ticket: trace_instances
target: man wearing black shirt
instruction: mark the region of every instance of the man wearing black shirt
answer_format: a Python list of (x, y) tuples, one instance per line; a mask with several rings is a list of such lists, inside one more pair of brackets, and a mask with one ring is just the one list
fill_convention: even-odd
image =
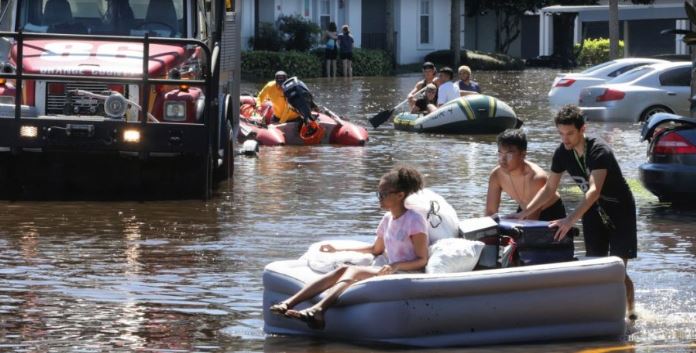
[[(584, 197), (574, 212), (563, 218), (549, 222), (551, 227), (559, 227), (554, 237), (559, 240), (565, 237), (567, 233), (578, 220), (582, 219), (587, 256), (603, 256), (612, 255), (621, 257), (626, 265), (628, 260), (636, 257), (637, 249), (636, 222), (636, 211), (634, 198), (623, 176), (611, 148), (602, 139), (585, 136), (584, 116), (576, 105), (567, 105), (561, 108), (554, 120), (562, 142), (553, 155), (551, 170), (547, 183), (537, 193), (525, 210), (514, 216), (518, 218), (525, 218), (533, 213), (555, 195), (563, 172), (567, 171), (584, 193)], [(629, 318), (634, 320), (634, 290), (632, 281), (626, 273), (625, 281)]]

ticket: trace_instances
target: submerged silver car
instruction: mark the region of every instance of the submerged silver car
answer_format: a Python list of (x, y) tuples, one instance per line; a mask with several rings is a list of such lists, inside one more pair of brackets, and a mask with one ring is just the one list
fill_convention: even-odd
[(588, 121), (632, 122), (641, 122), (645, 121), (654, 114), (662, 112), (684, 115), (689, 115), (689, 106), (691, 71), (691, 62), (669, 62), (643, 66), (627, 72), (603, 84), (586, 88), (581, 91), (579, 99), (579, 105)]

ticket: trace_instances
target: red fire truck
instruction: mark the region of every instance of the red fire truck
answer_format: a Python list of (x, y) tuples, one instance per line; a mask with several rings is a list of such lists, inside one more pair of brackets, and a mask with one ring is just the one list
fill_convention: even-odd
[(233, 2), (220, 0), (3, 0), (0, 22), (0, 191), (2, 198), (92, 198), (111, 197), (136, 199), (196, 197), (209, 198), (215, 184), (232, 176), (234, 140), (239, 108), (239, 24)]

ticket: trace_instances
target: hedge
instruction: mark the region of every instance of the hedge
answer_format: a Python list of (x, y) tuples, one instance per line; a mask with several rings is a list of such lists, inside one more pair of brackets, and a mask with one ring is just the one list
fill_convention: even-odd
[[(610, 60), (609, 49), (609, 39), (603, 38), (594, 39), (590, 38), (584, 40), (582, 49), (579, 54), (577, 60), (578, 64), (582, 66), (590, 66), (605, 62)], [(624, 41), (619, 41), (619, 53), (623, 56)], [(575, 47), (576, 51), (580, 49), (580, 45), (576, 43)]]
[(296, 76), (304, 78), (321, 76), (322, 68), (322, 62), (315, 56), (310, 54), (293, 51), (283, 52), (257, 51), (242, 52), (241, 59), (241, 64), (242, 78), (254, 81), (261, 81), (273, 79), (275, 72), (279, 70), (283, 70), (290, 76)]
[[(288, 75), (303, 78), (320, 77), (324, 75), (325, 65), (323, 48), (318, 48), (307, 53), (292, 51), (285, 52), (253, 51), (242, 52), (242, 79), (260, 81), (272, 79), (275, 72), (279, 70), (286, 71)], [(355, 48), (353, 52), (353, 76), (386, 76), (392, 73), (391, 60), (385, 51)], [(343, 71), (341, 60), (337, 60), (337, 72), (340, 77)]]
[[(522, 70), (526, 67), (523, 59), (522, 59), (499, 53), (490, 53), (473, 50), (461, 50), (460, 61), (461, 65), (467, 65), (473, 70)], [(452, 59), (453, 55), (451, 50), (440, 50), (427, 54), (424, 61), (429, 61), (434, 63), (438, 66), (453, 66)], [(456, 71), (457, 68), (452, 68)]]

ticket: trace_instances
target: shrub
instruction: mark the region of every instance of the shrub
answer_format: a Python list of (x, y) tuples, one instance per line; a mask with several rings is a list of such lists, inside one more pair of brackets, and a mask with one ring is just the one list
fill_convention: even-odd
[[(352, 64), (354, 76), (386, 76), (392, 74), (392, 66), (390, 58), (386, 51), (369, 49), (355, 48), (353, 50), (353, 60)], [(313, 55), (317, 57), (322, 64), (322, 71), (325, 75), (325, 57), (324, 48), (316, 48), (311, 51)], [(337, 75), (341, 76), (343, 72), (342, 63), (340, 56), (337, 59)]]
[(242, 52), (241, 63), (242, 78), (255, 81), (263, 81), (273, 79), (275, 72), (279, 70), (283, 70), (290, 76), (298, 76), (299, 78), (318, 77), (322, 75), (322, 62), (314, 55), (307, 53), (302, 53), (293, 51), (285, 52), (255, 51)]
[[(584, 40), (582, 49), (580, 50), (580, 45), (576, 43), (575, 48), (576, 51), (581, 50), (578, 56), (578, 64), (582, 66), (592, 66), (610, 60), (609, 49), (609, 39), (603, 38), (594, 39), (590, 38)], [(623, 53), (624, 42), (619, 40), (619, 52)]]
[[(460, 60), (461, 65), (467, 65), (473, 70), (523, 70), (525, 65), (522, 59), (499, 53), (490, 53), (473, 50), (462, 50)], [(427, 54), (424, 61), (430, 61), (434, 63), (438, 66), (453, 66), (453, 55), (451, 50), (440, 50)], [(456, 72), (457, 68), (453, 68)]]
[(249, 38), (249, 46), (255, 50), (278, 51), (283, 49), (285, 45), (280, 32), (276, 29), (272, 23), (261, 22), (259, 23), (258, 36)]
[(286, 39), (285, 44), (285, 49), (289, 51), (297, 51), (304, 52), (309, 50), (316, 41), (315, 35), (318, 35), (321, 31), (317, 24), (305, 19), (299, 15), (295, 15), (293, 16), (281, 16), (279, 19), (279, 24), (278, 28)]

